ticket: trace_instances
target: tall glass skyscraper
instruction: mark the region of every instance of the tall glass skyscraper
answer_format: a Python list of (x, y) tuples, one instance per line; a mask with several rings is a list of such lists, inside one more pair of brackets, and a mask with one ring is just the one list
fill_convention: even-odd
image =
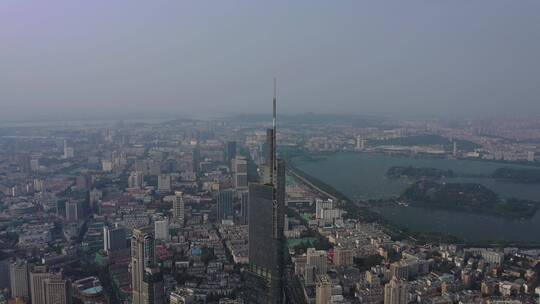
[(284, 261), (284, 236), (283, 232), (284, 226), (285, 202), (285, 163), (276, 157), (276, 96), (274, 91), (273, 108), (273, 128), (267, 131), (267, 153), (264, 174), (261, 183), (253, 183), (249, 185), (249, 214), (248, 218), (249, 232), (249, 258), (248, 285), (247, 299), (249, 303), (284, 303)]

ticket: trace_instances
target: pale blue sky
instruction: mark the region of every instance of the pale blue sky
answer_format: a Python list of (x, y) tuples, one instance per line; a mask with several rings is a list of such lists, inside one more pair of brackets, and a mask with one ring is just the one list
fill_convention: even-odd
[(248, 113), (270, 111), (273, 77), (278, 76), (280, 111), (289, 113), (306, 112), (375, 114), (468, 115), (511, 113), (516, 114), (540, 114), (540, 0), (466, 0), (278, 1), (76, 1), (72, 0), (42, 1), (1, 0), (0, 5), (0, 119), (47, 117), (74, 118), (106, 115), (150, 113), (213, 114)]

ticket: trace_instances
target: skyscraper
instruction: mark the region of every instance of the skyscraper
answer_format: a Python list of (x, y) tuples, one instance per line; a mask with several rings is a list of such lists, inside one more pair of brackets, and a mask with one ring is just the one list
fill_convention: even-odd
[(217, 219), (220, 224), (223, 220), (229, 219), (232, 219), (233, 215), (233, 191), (231, 190), (219, 190), (217, 194)]
[(225, 161), (229, 167), (230, 165), (231, 167), (231, 161), (236, 158), (237, 145), (235, 141), (227, 141), (225, 145), (225, 152), (224, 150), (225, 157)]
[(104, 251), (106, 252), (113, 251), (126, 248), (127, 247), (126, 240), (126, 233), (125, 228), (120, 226), (117, 224), (112, 228), (104, 225)]
[(273, 128), (267, 131), (267, 151), (263, 182), (259, 184), (253, 183), (249, 185), (249, 260), (250, 264), (248, 273), (252, 286), (247, 294), (249, 303), (283, 303), (284, 297), (284, 236), (283, 232), (284, 226), (285, 202), (285, 162), (276, 159), (276, 94), (274, 81), (273, 116)]
[(144, 273), (142, 285), (142, 289), (145, 300), (144, 304), (145, 303), (153, 303), (158, 304), (165, 303), (165, 295), (164, 290), (163, 275), (158, 267), (154, 266), (152, 267), (146, 267)]
[(176, 196), (175, 200), (173, 202), (173, 213), (174, 221), (178, 223), (183, 226), (184, 224), (184, 216), (185, 218), (184, 209), (184, 201), (182, 196), (182, 192), (175, 192), (175, 196)]
[[(163, 297), (158, 298), (159, 301), (155, 302), (156, 291), (159, 297), (159, 292), (154, 289), (159, 288), (160, 284), (158, 281), (161, 277), (154, 275), (160, 270), (155, 268), (154, 245), (154, 238), (152, 230), (149, 226), (141, 229), (134, 229), (133, 232), (131, 242), (131, 264), (132, 286), (132, 301), (134, 304), (153, 303), (157, 304), (162, 303)], [(146, 278), (151, 277), (151, 286), (149, 286), (148, 281)], [(149, 269), (151, 269), (151, 273), (148, 274)]]
[(43, 283), (48, 279), (56, 276), (53, 274), (48, 272), (46, 266), (35, 266), (30, 273), (30, 284), (31, 298), (31, 302), (37, 304), (47, 304), (46, 300), (46, 296)]
[(244, 225), (248, 224), (249, 206), (249, 196), (247, 191), (241, 191), (243, 192), (239, 192), (241, 206), (240, 215), (238, 222), (239, 224)]
[(11, 298), (20, 298), (29, 299), (29, 295), (30, 295), (29, 291), (28, 270), (28, 266), (26, 261), (19, 260), (10, 264), (10, 276)]
[(77, 222), (79, 217), (79, 213), (78, 202), (72, 201), (66, 203), (66, 221), (69, 222)]
[(238, 157), (235, 159), (234, 166), (235, 166), (234, 175), (235, 188), (238, 190), (247, 190), (247, 185), (248, 181), (247, 174), (247, 160), (243, 157)]

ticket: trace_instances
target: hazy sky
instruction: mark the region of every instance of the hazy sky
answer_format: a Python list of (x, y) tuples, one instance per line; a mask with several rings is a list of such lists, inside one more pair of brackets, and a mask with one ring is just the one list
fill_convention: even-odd
[(0, 0), (0, 120), (43, 117), (77, 118), (87, 116), (148, 113), (211, 114), (249, 113), (271, 111), (272, 77), (279, 77), (279, 111), (291, 113), (297, 112), (442, 115), (447, 114), (540, 113), (540, 0), (468, 0), (278, 1), (180, 1), (58, 0), (48, 1)]

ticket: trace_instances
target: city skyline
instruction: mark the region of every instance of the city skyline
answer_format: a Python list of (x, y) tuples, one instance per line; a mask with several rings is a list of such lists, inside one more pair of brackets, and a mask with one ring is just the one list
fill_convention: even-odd
[(540, 303), (540, 41), (540, 0), (409, 1), (337, 1), (312, 0), (260, 2), (237, 0), (223, 2), (191, 1), (28, 1), (0, 0), (0, 171), (0, 304), (527, 304)]

